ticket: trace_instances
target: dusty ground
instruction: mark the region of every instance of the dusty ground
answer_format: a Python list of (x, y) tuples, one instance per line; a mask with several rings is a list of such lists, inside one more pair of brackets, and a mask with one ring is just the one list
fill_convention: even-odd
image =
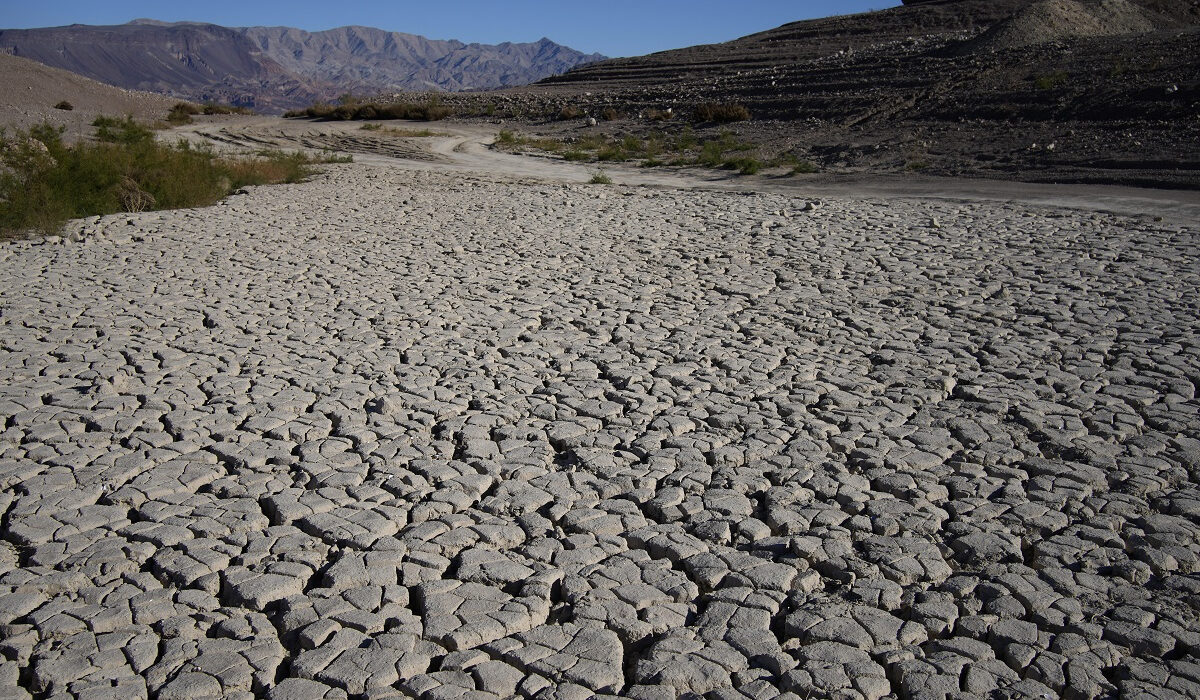
[[(912, 196), (733, 190), (680, 173), (612, 172), (617, 186), (584, 186), (589, 168), (491, 153), (469, 132), (416, 145), (422, 160), (402, 161), (376, 151), (302, 185), (255, 188), (211, 209), (115, 216), (73, 224), (71, 243), (13, 243), (0, 248), (0, 523), (0, 695), (7, 697), (481, 697), (973, 697), (1195, 696), (1200, 693), (1200, 410), (1200, 341), (1197, 219), (1152, 214), (1193, 211), (1194, 202), (1122, 190), (1116, 214), (1087, 209), (1096, 194), (1077, 191), (1074, 209), (1003, 200), (1029, 192)], [(345, 142), (360, 135), (263, 122), (247, 131), (226, 125), (191, 129), (237, 143)]]

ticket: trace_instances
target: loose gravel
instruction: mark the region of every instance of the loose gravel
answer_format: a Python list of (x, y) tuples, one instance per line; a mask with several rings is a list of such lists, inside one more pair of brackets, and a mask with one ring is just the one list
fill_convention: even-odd
[(68, 242), (17, 242), (0, 246), (0, 698), (161, 698), (531, 697), (882, 698), (1200, 696), (1200, 273), (1197, 229), (1150, 219), (998, 203), (891, 201), (538, 183), (350, 164), (301, 185), (253, 189), (211, 209), (115, 216), (75, 223)]

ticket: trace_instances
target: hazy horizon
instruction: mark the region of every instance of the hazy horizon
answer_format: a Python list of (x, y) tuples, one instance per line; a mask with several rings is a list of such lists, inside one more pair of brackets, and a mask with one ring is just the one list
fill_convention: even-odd
[(763, 0), (744, 6), (713, 0), (646, 2), (619, 0), (595, 6), (534, 1), (510, 3), (498, 11), (495, 3), (471, 0), (448, 3), (391, 3), (345, 2), (335, 6), (311, 1), (246, 3), (216, 0), (198, 8), (194, 6), (169, 6), (145, 0), (127, 0), (98, 4), (76, 0), (53, 3), (6, 3), (2, 29), (23, 29), (77, 24), (120, 25), (139, 18), (170, 22), (202, 22), (232, 27), (253, 26), (289, 26), (312, 32), (353, 25), (364, 26), (440, 39), (486, 44), (534, 42), (544, 37), (585, 53), (599, 53), (614, 57), (638, 55), (693, 45), (726, 41), (798, 20), (899, 6), (898, 0), (807, 1)]

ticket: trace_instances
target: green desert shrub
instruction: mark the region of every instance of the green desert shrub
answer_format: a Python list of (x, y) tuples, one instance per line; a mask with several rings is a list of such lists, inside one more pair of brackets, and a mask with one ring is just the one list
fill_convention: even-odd
[(201, 108), (201, 112), (205, 115), (225, 115), (229, 114), (250, 115), (254, 114), (254, 111), (246, 107), (210, 102), (205, 102)]
[(728, 169), (733, 169), (738, 170), (740, 174), (747, 175), (755, 174), (761, 171), (765, 166), (760, 160), (752, 157), (738, 157), (725, 160), (721, 167)]
[(127, 116), (123, 119), (105, 116), (99, 116), (91, 123), (96, 129), (95, 137), (102, 142), (129, 145), (148, 143), (154, 141), (154, 134), (151, 128), (135, 121), (131, 116)]
[(179, 102), (172, 106), (167, 115), (167, 119), (168, 123), (175, 125), (187, 124), (192, 122), (192, 116), (202, 113), (202, 108), (194, 104), (183, 102)]
[(795, 175), (808, 174), (812, 174), (819, 171), (819, 167), (811, 161), (807, 160), (803, 160), (796, 163), (791, 170), (791, 174)]
[(95, 121), (97, 141), (68, 145), (62, 140), (63, 128), (44, 124), (11, 135), (0, 129), (0, 235), (10, 237), (25, 231), (55, 232), (67, 219), (129, 211), (190, 207), (211, 205), (241, 186), (301, 181), (312, 173), (311, 164), (319, 162), (304, 154), (273, 151), (241, 158), (221, 157), (206, 148), (194, 147), (183, 141), (171, 146), (156, 141), (151, 130), (129, 118), (100, 117)]

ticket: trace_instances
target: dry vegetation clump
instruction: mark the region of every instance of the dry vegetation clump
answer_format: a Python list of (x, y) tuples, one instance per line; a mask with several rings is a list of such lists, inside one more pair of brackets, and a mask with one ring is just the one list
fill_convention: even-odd
[(207, 148), (197, 148), (183, 141), (171, 146), (156, 141), (152, 129), (129, 118), (99, 117), (94, 123), (97, 141), (66, 145), (62, 138), (64, 128), (43, 124), (10, 135), (0, 128), (0, 237), (9, 238), (31, 231), (54, 233), (67, 219), (121, 212), (193, 207), (211, 205), (242, 186), (302, 181), (313, 173), (311, 164), (341, 160), (337, 158), (315, 159), (304, 154), (271, 151), (240, 158), (220, 157)]
[(54, 107), (56, 109), (66, 111), (74, 111), (74, 105), (68, 101), (64, 100), (55, 104)]
[(584, 116), (584, 111), (579, 107), (572, 105), (564, 105), (558, 113), (558, 119), (566, 121), (580, 118)]
[(378, 123), (369, 123), (361, 126), (361, 130), (381, 133), (403, 138), (420, 138), (440, 136), (448, 136), (448, 133), (436, 131), (429, 129), (411, 129), (388, 127)]
[(179, 102), (172, 106), (168, 113), (166, 120), (171, 125), (181, 125), (191, 123), (194, 115), (219, 115), (235, 114), (248, 115), (254, 112), (248, 108), (209, 102), (199, 105), (186, 102)]
[(706, 103), (696, 107), (694, 115), (696, 122), (728, 123), (751, 120), (751, 114), (745, 106), (739, 104), (727, 103), (718, 104), (714, 103)]

